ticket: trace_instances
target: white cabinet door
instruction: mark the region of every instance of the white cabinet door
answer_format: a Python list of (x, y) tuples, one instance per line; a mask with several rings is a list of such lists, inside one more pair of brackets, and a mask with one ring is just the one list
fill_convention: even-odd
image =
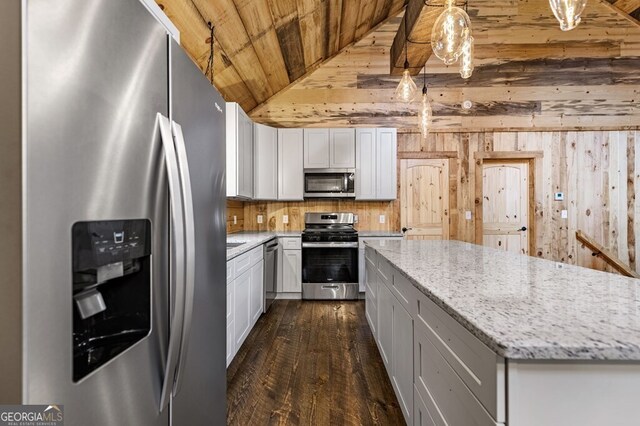
[(365, 248), (363, 243), (359, 242), (358, 259), (358, 270), (359, 292), (366, 292), (366, 285), (365, 262)]
[(354, 168), (356, 164), (355, 156), (356, 152), (355, 145), (355, 133), (354, 129), (342, 128), (340, 129), (330, 129), (330, 142), (329, 146), (330, 160), (329, 168)]
[(278, 129), (278, 200), (303, 200), (304, 191), (303, 152), (303, 129)]
[(392, 200), (396, 198), (397, 190), (397, 144), (396, 129), (390, 128), (381, 128), (376, 130), (376, 172), (377, 176), (376, 183), (376, 198), (384, 200)]
[(253, 326), (259, 318), (263, 312), (264, 294), (264, 290), (263, 286), (264, 280), (263, 270), (264, 266), (264, 261), (261, 260), (251, 267), (251, 285), (250, 296), (251, 326)]
[(329, 129), (304, 129), (304, 168), (316, 168), (325, 169), (330, 167)]
[(413, 319), (396, 298), (393, 296), (392, 345), (392, 368), (393, 374), (392, 378), (396, 393), (407, 424), (413, 424), (413, 378)]
[(240, 148), (238, 162), (242, 164), (242, 166), (239, 170), (239, 178), (238, 195), (247, 198), (253, 198), (253, 124), (250, 118), (239, 108), (238, 125), (242, 127), (242, 131), (240, 135), (239, 146)]
[(377, 198), (376, 189), (376, 178), (377, 174), (376, 163), (376, 129), (370, 128), (356, 129), (356, 151), (355, 196), (357, 200), (373, 200)]
[(283, 250), (283, 275), (282, 292), (301, 292), (302, 287), (301, 280), (301, 265), (302, 261), (301, 256), (301, 250)]
[(237, 103), (231, 102), (226, 104), (226, 159), (227, 197), (250, 198), (253, 196), (253, 125), (250, 119), (244, 112)]
[(378, 326), (377, 333), (380, 352), (389, 376), (392, 377), (392, 368), (393, 324), (393, 308), (394, 296), (383, 282), (378, 277), (378, 308), (377, 312), (378, 316)]
[(248, 270), (236, 278), (234, 282), (234, 327), (236, 352), (241, 346), (250, 331), (251, 325), (250, 300), (251, 286), (251, 270)]
[(235, 283), (231, 282), (227, 284), (227, 341), (226, 364), (228, 367), (232, 360), (235, 355), (235, 338), (233, 317), (234, 315), (234, 284)]
[(377, 299), (378, 295), (378, 284), (376, 280), (377, 276), (376, 270), (372, 263), (365, 261), (365, 265), (363, 271), (363, 275), (365, 275), (366, 285), (367, 289), (365, 297), (365, 311), (374, 339), (377, 338), (378, 316), (377, 311), (378, 307), (378, 303)]
[(278, 129), (256, 123), (254, 126), (254, 192), (253, 199), (258, 200), (277, 200), (278, 196)]

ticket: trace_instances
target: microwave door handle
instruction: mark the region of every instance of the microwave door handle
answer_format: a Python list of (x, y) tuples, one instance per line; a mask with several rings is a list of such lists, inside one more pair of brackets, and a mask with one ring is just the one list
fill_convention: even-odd
[(343, 192), (347, 192), (348, 190), (348, 175), (349, 174), (345, 173), (343, 179)]
[(185, 293), (184, 302), (184, 315), (182, 336), (179, 354), (178, 363), (173, 392), (174, 397), (180, 390), (186, 361), (193, 314), (193, 309), (195, 289), (195, 230), (194, 213), (192, 192), (188, 162), (184, 137), (181, 126), (172, 120), (172, 128), (173, 138), (177, 155), (178, 164), (182, 193), (185, 239), (184, 237), (185, 261), (186, 266), (185, 270), (184, 289)]
[(170, 335), (164, 376), (160, 398), (159, 411), (163, 411), (169, 403), (173, 389), (183, 328), (185, 300), (184, 283), (184, 221), (180, 190), (180, 184), (178, 166), (175, 149), (173, 142), (169, 120), (158, 112), (156, 120), (156, 128), (159, 128), (166, 165), (169, 190), (171, 239), (170, 256), (171, 266), (170, 289), (175, 289), (173, 296), (174, 303), (170, 323)]

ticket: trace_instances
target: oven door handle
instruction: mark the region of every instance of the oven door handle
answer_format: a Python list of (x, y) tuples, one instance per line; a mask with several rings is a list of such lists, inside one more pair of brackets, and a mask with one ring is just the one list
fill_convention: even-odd
[(323, 243), (302, 243), (302, 248), (358, 248), (358, 242), (325, 242)]

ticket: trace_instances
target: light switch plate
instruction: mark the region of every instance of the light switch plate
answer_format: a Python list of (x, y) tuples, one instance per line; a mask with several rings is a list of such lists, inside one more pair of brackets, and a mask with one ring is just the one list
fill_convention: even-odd
[(289, 215), (283, 215), (282, 219), (283, 223), (283, 224), (287, 224), (289, 223), (288, 216)]
[(568, 218), (568, 211), (566, 210), (561, 210), (561, 218), (566, 219)]
[(467, 220), (471, 220), (472, 218), (472, 212), (470, 211), (465, 211), (465, 219)]
[(233, 223), (234, 225), (237, 224), (237, 216), (235, 215), (233, 215)]
[(563, 201), (564, 199), (564, 193), (562, 192), (558, 192), (554, 193), (554, 200), (559, 201)]
[(385, 215), (379, 215), (379, 222), (380, 224), (384, 224), (386, 220), (386, 219)]
[(258, 224), (262, 224), (263, 222), (263, 215), (257, 215), (257, 222)]

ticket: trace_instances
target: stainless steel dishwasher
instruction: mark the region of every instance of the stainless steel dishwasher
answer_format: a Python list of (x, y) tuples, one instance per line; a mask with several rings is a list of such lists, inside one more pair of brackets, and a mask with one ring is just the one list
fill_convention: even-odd
[(278, 260), (278, 243), (277, 238), (268, 242), (264, 246), (264, 312), (266, 313), (276, 297), (276, 293)]

